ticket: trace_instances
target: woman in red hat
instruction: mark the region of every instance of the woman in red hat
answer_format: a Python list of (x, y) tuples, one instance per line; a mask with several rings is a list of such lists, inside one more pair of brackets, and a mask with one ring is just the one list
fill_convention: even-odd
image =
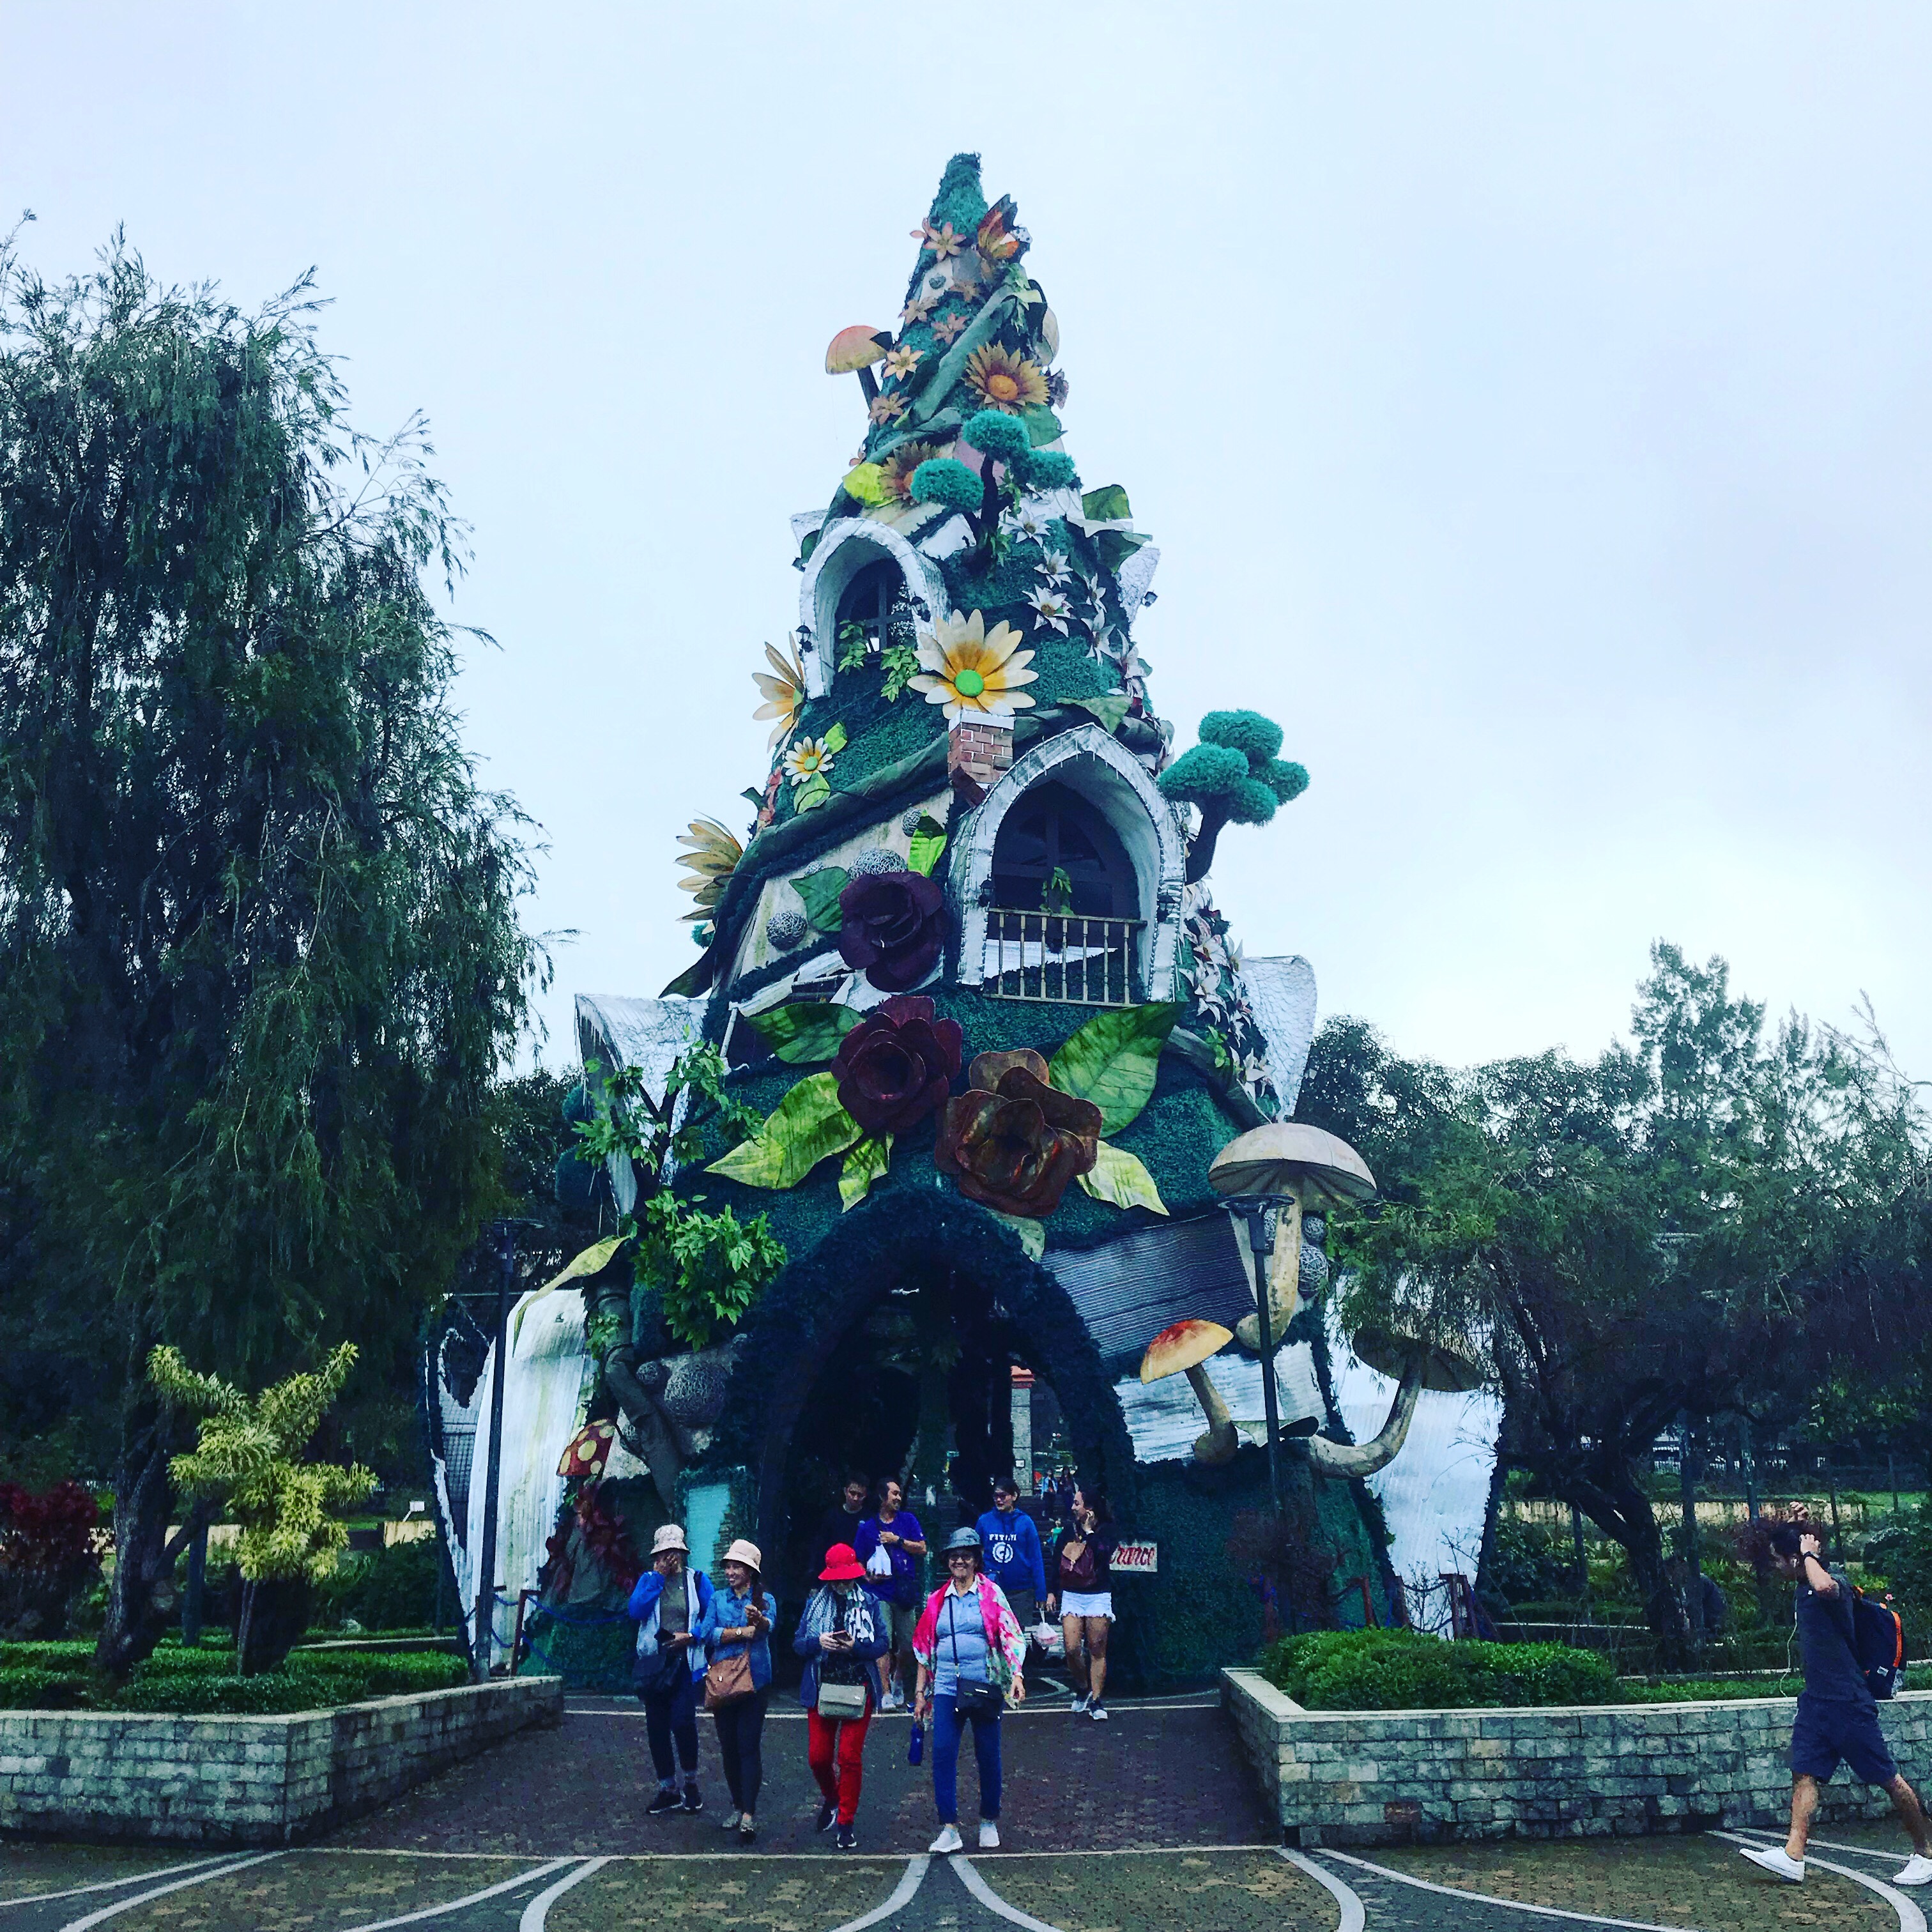
[(851, 1544), (841, 1543), (828, 1549), (818, 1588), (808, 1600), (794, 1637), (794, 1650), (806, 1661), (800, 1696), (808, 1713), (808, 1763), (823, 1796), (814, 1828), (821, 1833), (836, 1826), (838, 1850), (856, 1850), (856, 1811), (861, 1790), (862, 1750), (871, 1716), (884, 1700), (878, 1661), (890, 1646), (890, 1634), (875, 1599), (862, 1586), (866, 1572)]

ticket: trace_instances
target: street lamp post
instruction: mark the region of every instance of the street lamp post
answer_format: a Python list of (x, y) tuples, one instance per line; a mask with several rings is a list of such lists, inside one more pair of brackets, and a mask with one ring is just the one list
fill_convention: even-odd
[(1228, 1198), (1222, 1204), (1245, 1223), (1256, 1280), (1259, 1347), (1266, 1436), (1265, 1448), (1271, 1510), (1278, 1522), (1282, 1519), (1282, 1502), (1279, 1466), (1279, 1406), (1275, 1359), (1276, 1340), (1271, 1324), (1269, 1263), (1274, 1242), (1269, 1226), (1269, 1210), (1277, 1204), (1265, 1195), (1247, 1195)]

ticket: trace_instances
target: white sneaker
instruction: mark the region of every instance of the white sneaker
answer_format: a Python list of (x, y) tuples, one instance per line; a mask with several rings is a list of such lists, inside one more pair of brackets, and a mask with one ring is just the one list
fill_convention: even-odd
[(903, 1708), (904, 1699), (896, 1685), (886, 1693), (882, 1708), (885, 1712), (892, 1712)]
[(946, 1823), (928, 1849), (933, 1854), (950, 1854), (962, 1850), (964, 1841), (955, 1824)]
[(992, 1820), (982, 1820), (979, 1826), (978, 1840), (979, 1848), (983, 1850), (998, 1848), (1000, 1842), (997, 1823)]
[(1932, 1856), (1916, 1853), (1900, 1871), (1894, 1875), (1892, 1882), (1896, 1885), (1910, 1886), (1923, 1886), (1932, 1882)]
[(1076, 1715), (1084, 1715), (1089, 1708), (1090, 1698), (1087, 1694), (1081, 1694), (1074, 1698), (1070, 1707), (1072, 1714)]
[[(1790, 1858), (1782, 1846), (1762, 1847), (1742, 1847), (1742, 1856), (1786, 1882), (1802, 1883), (1804, 1875), (1804, 1862)], [(1932, 1875), (1932, 1862), (1928, 1862), (1928, 1875)]]
[(1108, 1720), (1109, 1714), (1102, 1702), (1096, 1700), (1089, 1705), (1086, 1714), (1093, 1720), (1100, 1721)]

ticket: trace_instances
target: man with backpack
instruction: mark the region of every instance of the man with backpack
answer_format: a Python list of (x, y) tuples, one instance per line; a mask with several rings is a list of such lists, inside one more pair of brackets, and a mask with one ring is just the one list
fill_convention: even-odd
[[(1878, 1722), (1872, 1677), (1889, 1697), (1900, 1660), (1891, 1638), (1898, 1627), (1893, 1612), (1860, 1599), (1843, 1571), (1825, 1565), (1817, 1534), (1796, 1522), (1775, 1522), (1760, 1527), (1770, 1562), (1780, 1575), (1796, 1583), (1796, 1616), (1804, 1687), (1798, 1702), (1790, 1752), (1792, 1786), (1790, 1830), (1784, 1847), (1745, 1848), (1742, 1855), (1786, 1882), (1802, 1882), (1809, 1831), (1820, 1801), (1820, 1789), (1844, 1761), (1855, 1778), (1885, 1787), (1912, 1844), (1913, 1854), (1892, 1882), (1911, 1887), (1932, 1882), (1932, 1836), (1916, 1792), (1899, 1772)], [(1862, 1661), (1858, 1626), (1861, 1612), (1882, 1634), (1882, 1656)]]

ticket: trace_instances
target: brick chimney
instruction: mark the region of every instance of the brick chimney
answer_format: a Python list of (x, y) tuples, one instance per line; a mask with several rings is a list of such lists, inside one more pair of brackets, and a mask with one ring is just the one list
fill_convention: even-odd
[(951, 784), (969, 803), (976, 804), (1012, 761), (1013, 734), (1011, 719), (994, 719), (981, 713), (950, 724), (949, 731), (947, 770)]

